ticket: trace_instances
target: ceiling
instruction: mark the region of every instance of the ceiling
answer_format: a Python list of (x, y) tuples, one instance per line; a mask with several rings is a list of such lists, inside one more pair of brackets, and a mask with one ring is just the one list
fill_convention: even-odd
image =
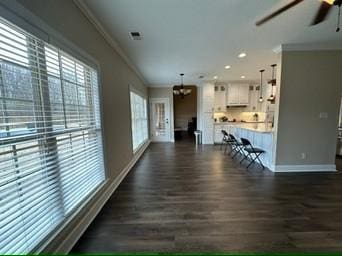
[[(330, 14), (328, 20), (316, 26), (309, 26), (320, 4), (319, 0), (306, 0), (297, 6), (260, 27), (254, 25), (255, 21), (289, 2), (289, 0), (82, 0), (83, 4), (107, 33), (119, 46), (150, 86), (168, 86), (179, 83), (179, 73), (185, 73), (184, 84), (196, 84), (200, 82), (199, 76), (204, 75), (207, 81), (218, 75), (218, 81), (245, 80), (259, 80), (259, 69), (266, 69), (265, 77), (269, 79), (271, 72), (270, 65), (276, 62), (276, 55), (272, 50), (281, 44), (325, 44), (336, 43), (342, 46), (342, 32), (335, 33), (337, 12), (337, 7)], [(132, 31), (139, 31), (143, 37), (142, 41), (133, 41), (128, 34)], [(246, 52), (247, 56), (241, 59), (237, 57), (240, 52)], [(224, 69), (226, 65), (232, 66), (229, 70)], [(243, 74), (246, 79), (240, 79)]]

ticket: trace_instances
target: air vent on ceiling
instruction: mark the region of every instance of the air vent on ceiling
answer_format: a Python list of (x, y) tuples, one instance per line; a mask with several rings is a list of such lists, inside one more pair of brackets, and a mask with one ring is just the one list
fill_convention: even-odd
[(133, 40), (142, 40), (142, 36), (141, 36), (140, 32), (130, 32), (130, 35)]

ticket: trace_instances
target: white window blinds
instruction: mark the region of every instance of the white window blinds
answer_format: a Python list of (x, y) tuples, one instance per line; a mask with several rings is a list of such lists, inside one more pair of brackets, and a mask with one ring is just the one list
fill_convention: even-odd
[(33, 250), (87, 198), (91, 195), (94, 191), (105, 179), (102, 145), (97, 71), (60, 50), (25, 32), (0, 17), (0, 254), (28, 253)]
[(146, 99), (145, 99), (139, 95), (131, 91), (130, 96), (131, 106), (132, 128), (132, 130), (133, 150), (135, 150), (145, 142), (148, 138), (148, 127), (147, 110), (147, 106)]

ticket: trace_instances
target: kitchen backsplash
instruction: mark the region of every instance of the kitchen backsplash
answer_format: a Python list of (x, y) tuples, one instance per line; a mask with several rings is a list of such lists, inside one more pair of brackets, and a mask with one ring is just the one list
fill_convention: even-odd
[(218, 122), (220, 117), (224, 117), (223, 116), (227, 117), (229, 121), (232, 121), (234, 118), (237, 122), (244, 121), (248, 122), (255, 121), (256, 121), (254, 115), (256, 113), (258, 114), (258, 121), (262, 122), (265, 121), (266, 115), (266, 113), (265, 112), (244, 112), (243, 110), (239, 109), (230, 109), (225, 112), (218, 112), (214, 113), (214, 117), (217, 121)]

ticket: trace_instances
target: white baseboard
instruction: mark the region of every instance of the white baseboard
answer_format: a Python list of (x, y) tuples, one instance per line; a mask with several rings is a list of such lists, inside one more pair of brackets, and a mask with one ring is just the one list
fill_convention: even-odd
[(274, 172), (336, 172), (336, 165), (276, 165), (271, 167), (270, 169)]
[(112, 182), (100, 196), (83, 217), (73, 229), (70, 233), (68, 233), (57, 247), (53, 249), (53, 253), (61, 253), (66, 254), (70, 252), (73, 247), (97, 215), (110, 197), (114, 192), (135, 164), (140, 158), (146, 149), (149, 145), (151, 141), (149, 139), (137, 152), (129, 163), (121, 172)]

